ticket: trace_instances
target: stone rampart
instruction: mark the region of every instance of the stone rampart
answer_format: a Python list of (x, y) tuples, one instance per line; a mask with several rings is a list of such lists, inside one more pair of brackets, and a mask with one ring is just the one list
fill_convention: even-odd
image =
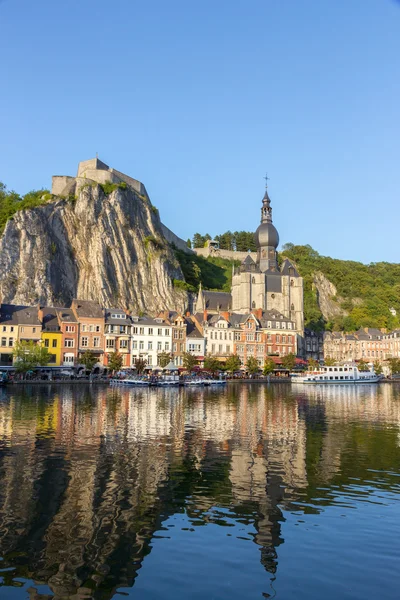
[(51, 193), (54, 195), (58, 196), (63, 195), (63, 192), (67, 185), (71, 184), (71, 183), (75, 182), (75, 178), (74, 177), (66, 176), (53, 176), (52, 179), (52, 184)]
[(192, 253), (193, 251), (188, 247), (186, 242), (177, 236), (168, 228), (162, 223), (161, 224), (161, 228), (164, 236), (168, 242), (175, 245), (178, 249), (183, 250), (183, 251), (188, 253)]
[(211, 249), (209, 246), (204, 248), (194, 248), (193, 250), (197, 255), (202, 256), (206, 258), (211, 257), (218, 257), (230, 260), (236, 260), (242, 262), (249, 254), (255, 262), (257, 258), (257, 253), (251, 252), (250, 254), (249, 252), (233, 251), (221, 249)]

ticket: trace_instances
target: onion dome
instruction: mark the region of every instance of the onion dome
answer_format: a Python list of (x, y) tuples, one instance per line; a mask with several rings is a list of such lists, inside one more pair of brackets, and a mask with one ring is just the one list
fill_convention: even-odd
[(276, 249), (279, 244), (279, 234), (272, 222), (272, 213), (271, 202), (266, 188), (262, 203), (261, 214), (261, 223), (255, 233), (255, 240), (257, 248), (266, 247), (272, 247)]

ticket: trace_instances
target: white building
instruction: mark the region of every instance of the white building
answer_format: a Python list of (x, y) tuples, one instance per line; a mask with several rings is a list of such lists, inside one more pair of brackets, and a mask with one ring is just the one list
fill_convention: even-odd
[(153, 319), (146, 316), (142, 317), (132, 316), (132, 337), (131, 341), (132, 355), (132, 367), (139, 358), (146, 361), (148, 366), (153, 367), (158, 364), (158, 354), (162, 352), (171, 352), (172, 346), (172, 329), (170, 325), (160, 318)]

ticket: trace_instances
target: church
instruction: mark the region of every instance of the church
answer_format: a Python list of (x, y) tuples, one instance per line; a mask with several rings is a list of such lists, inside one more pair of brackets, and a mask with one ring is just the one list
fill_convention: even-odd
[[(241, 263), (233, 272), (231, 293), (214, 292), (199, 290), (195, 311), (198, 313), (206, 311), (210, 314), (225, 312), (237, 314), (247, 314), (262, 315), (271, 311), (279, 313), (284, 318), (294, 322), (296, 331), (299, 337), (303, 339), (304, 331), (303, 290), (303, 280), (290, 260), (286, 259), (279, 266), (277, 249), (279, 244), (279, 234), (272, 220), (272, 210), (271, 203), (266, 186), (261, 209), (261, 222), (255, 233), (255, 239), (257, 250), (257, 256), (248, 254)], [(221, 251), (221, 256), (235, 258), (235, 252)]]

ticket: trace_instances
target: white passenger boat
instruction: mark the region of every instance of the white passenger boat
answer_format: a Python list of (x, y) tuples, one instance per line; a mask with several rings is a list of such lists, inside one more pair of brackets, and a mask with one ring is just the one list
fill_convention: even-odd
[(293, 374), (291, 379), (292, 383), (329, 385), (342, 384), (351, 384), (378, 383), (382, 377), (376, 374), (372, 364), (369, 371), (360, 371), (356, 365), (352, 364), (343, 364), (345, 365), (327, 366), (323, 366), (316, 370), (308, 371), (301, 375)]

